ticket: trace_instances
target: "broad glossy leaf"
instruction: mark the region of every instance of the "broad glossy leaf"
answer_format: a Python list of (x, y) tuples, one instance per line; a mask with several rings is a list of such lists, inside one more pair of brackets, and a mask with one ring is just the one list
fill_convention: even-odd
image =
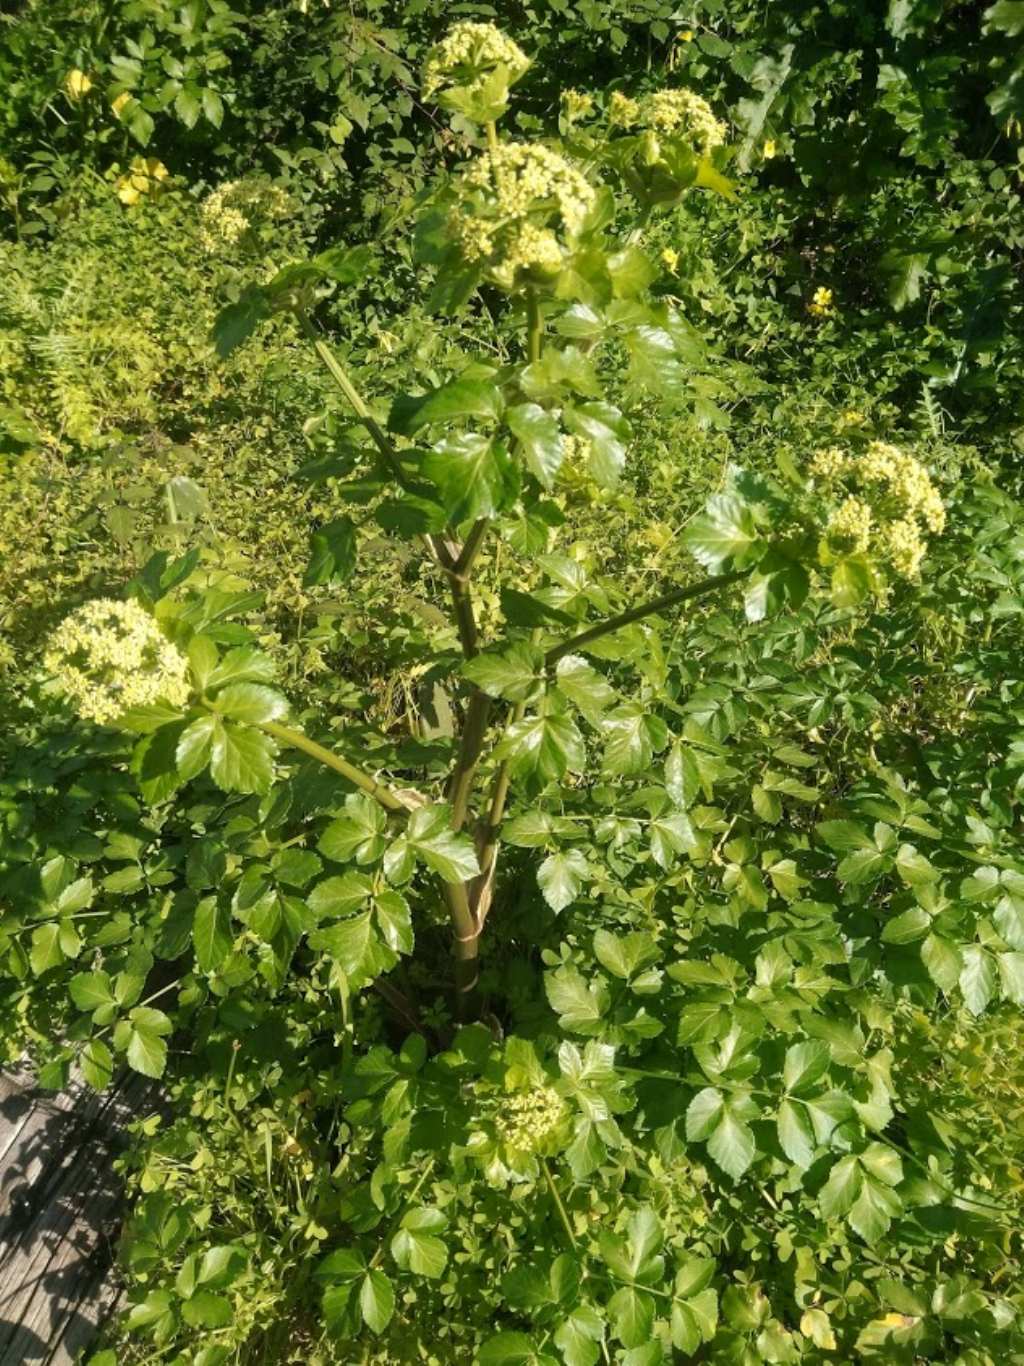
[[(273, 740), (261, 731), (227, 722), (219, 725), (212, 736), (210, 770), (214, 780), (224, 791), (263, 794), (269, 791), (273, 778), (273, 759), (277, 749)], [(252, 687), (257, 685), (242, 684), (236, 687)]]
[(450, 521), (457, 525), (472, 519), (493, 516), (510, 505), (518, 494), (519, 482), (518, 472), (505, 446), (500, 442), (477, 433), (461, 433), (438, 442), (427, 455), (423, 463), (424, 474), (436, 484)]
[(537, 881), (546, 902), (557, 914), (575, 900), (588, 874), (588, 864), (581, 850), (570, 849), (551, 854), (541, 863), (537, 873)]
[(508, 761), (512, 773), (545, 783), (562, 778), (567, 770), (582, 771), (585, 764), (585, 748), (582, 736), (571, 718), (563, 714), (547, 714), (528, 718), (512, 724), (495, 750), (495, 759)]
[(517, 440), (528, 468), (541, 485), (548, 491), (552, 488), (563, 459), (564, 451), (559, 425), (553, 415), (534, 402), (512, 406), (505, 415), (506, 424)]

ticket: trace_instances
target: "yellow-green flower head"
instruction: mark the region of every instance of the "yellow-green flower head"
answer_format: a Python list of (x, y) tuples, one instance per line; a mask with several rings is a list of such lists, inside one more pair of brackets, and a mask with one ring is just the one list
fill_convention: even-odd
[(885, 541), (884, 548), (896, 572), (902, 576), (909, 579), (917, 576), (926, 551), (926, 547), (918, 524), (910, 518), (902, 518), (890, 522), (885, 529)]
[(566, 1117), (566, 1108), (563, 1100), (552, 1087), (536, 1087), (531, 1090), (513, 1093), (502, 1098), (500, 1108), (495, 1117), (495, 1128), (499, 1140), (509, 1148), (519, 1152), (534, 1153), (542, 1151), (546, 1143), (554, 1136)]
[(464, 255), (470, 261), (485, 262), (492, 279), (504, 288), (512, 288), (519, 271), (526, 270), (549, 276), (558, 272), (562, 263), (562, 246), (556, 234), (559, 227), (572, 236), (580, 230), (596, 194), (586, 178), (559, 153), (540, 143), (502, 145), (479, 156), (455, 182), (461, 205), (450, 216), (449, 226)]
[(707, 156), (712, 149), (725, 142), (726, 126), (715, 117), (709, 104), (693, 91), (685, 88), (659, 90), (646, 97), (641, 104), (640, 114), (643, 125), (656, 133), (668, 133), (687, 139), (702, 156)]
[(616, 90), (611, 95), (608, 103), (607, 112), (608, 121), (613, 126), (628, 128), (634, 126), (640, 120), (641, 110), (640, 103), (620, 91)]
[(505, 70), (509, 85), (518, 80), (529, 67), (530, 61), (516, 43), (505, 35), (493, 24), (462, 20), (451, 27), (445, 37), (428, 52), (423, 69), (422, 92), (425, 98), (431, 97), (444, 87), (457, 85), (477, 94), (483, 89), (491, 73), (500, 67)]
[(227, 182), (214, 189), (203, 201), (200, 207), (200, 242), (204, 249), (211, 254), (238, 244), (250, 229), (260, 223), (279, 221), (294, 211), (294, 203), (282, 189), (268, 181), (254, 179)]
[(162, 700), (178, 707), (186, 703), (190, 694), (189, 667), (186, 658), (164, 635), (155, 619), (135, 601), (97, 599), (85, 604), (65, 619), (52, 635), (43, 662), (57, 686), (84, 719), (101, 724), (111, 724), (130, 709)]
[(869, 552), (888, 562), (894, 572), (904, 578), (916, 578), (927, 548), (925, 533), (940, 534), (945, 526), (945, 511), (940, 495), (919, 460), (894, 445), (878, 440), (870, 442), (862, 455), (833, 446), (816, 452), (810, 463), (810, 473), (833, 495), (846, 495), (829, 516), (821, 546), (823, 562), (832, 563), (837, 556)]
[(856, 471), (862, 481), (881, 486), (895, 505), (895, 511), (902, 516), (920, 519), (930, 531), (939, 535), (945, 527), (945, 511), (941, 499), (927, 472), (917, 459), (892, 445), (881, 441), (871, 441)]
[(852, 495), (847, 497), (829, 519), (827, 526), (827, 535), (833, 547), (846, 553), (859, 553), (868, 549), (873, 523), (872, 508), (859, 497)]
[(561, 92), (561, 103), (567, 119), (571, 122), (575, 120), (585, 118), (593, 112), (595, 105), (595, 101), (592, 94), (573, 89), (568, 89)]
[(841, 475), (848, 467), (848, 457), (839, 447), (830, 447), (819, 450), (814, 454), (810, 463), (810, 471), (815, 477), (825, 480), (832, 480)]

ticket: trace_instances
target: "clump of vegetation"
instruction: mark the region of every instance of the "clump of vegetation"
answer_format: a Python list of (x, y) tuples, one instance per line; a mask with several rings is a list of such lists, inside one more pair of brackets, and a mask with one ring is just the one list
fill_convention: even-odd
[[(424, 36), (421, 78), (396, 61), (400, 84), (451, 115), (419, 164), (436, 172), (380, 233), (329, 246), (334, 209), (282, 155), (287, 174), (196, 178), (190, 198), (163, 160), (138, 158), (162, 118), (218, 127), (233, 106), (216, 85), (249, 13), (194, 7), (186, 59), (160, 57), (174, 98), (147, 75), (155, 31), (118, 64), (109, 113), (124, 142), (120, 159), (52, 203), (51, 243), (6, 243), (4, 420), (15, 518), (39, 510), (34, 566), (53, 565), (59, 590), (39, 614), (24, 564), (8, 566), (3, 621), (12, 725), (0, 790), (0, 1018), (5, 1056), (30, 1049), (53, 1087), (77, 1070), (99, 1089), (124, 1065), (164, 1084), (167, 1107), (138, 1119), (123, 1167), (131, 1197), (121, 1255), (129, 1308), (94, 1362), (479, 1362), (483, 1366), (656, 1366), (661, 1362), (959, 1361), (984, 1365), (1023, 1360), (1019, 1008), (1024, 1004), (1024, 855), (1018, 831), (1022, 507), (1000, 453), (961, 442), (937, 384), (907, 393), (904, 353), (879, 377), (855, 378), (877, 342), (845, 321), (841, 281), (779, 292), (758, 253), (788, 222), (782, 189), (751, 208), (739, 180), (763, 131), (765, 162), (795, 143), (776, 98), (790, 68), (760, 71), (765, 108), (728, 111), (676, 77), (596, 88), (583, 58), (561, 83), (544, 23), (537, 48), (472, 18)], [(82, 52), (61, 95), (87, 123), (103, 65)], [(60, 272), (81, 255), (113, 274), (86, 297), (64, 291)], [(686, 31), (671, 39), (672, 64), (700, 73), (715, 35)], [(730, 302), (710, 233), (748, 244)], [(259, 24), (337, 23), (310, 4)], [(228, 155), (196, 135), (192, 153), (210, 171)], [(787, 327), (813, 339), (809, 359), (787, 356)], [(137, 269), (148, 259), (170, 275), (156, 291)], [(758, 328), (777, 354), (760, 366)]]

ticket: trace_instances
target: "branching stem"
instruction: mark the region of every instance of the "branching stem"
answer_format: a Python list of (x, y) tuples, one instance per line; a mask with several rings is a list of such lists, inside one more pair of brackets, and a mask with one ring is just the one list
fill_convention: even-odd
[(408, 814), (412, 806), (364, 771), (341, 756), (310, 739), (301, 732), (277, 722), (268, 721), (260, 724), (260, 729), (287, 745), (302, 751), (340, 774), (374, 799), (389, 812)]
[(621, 629), (626, 626), (686, 601), (701, 597), (748, 577), (751, 570), (740, 570), (704, 579), (697, 583), (675, 590), (608, 619), (593, 626), (546, 652), (544, 661), (546, 667), (551, 668), (562, 658), (605, 636)]

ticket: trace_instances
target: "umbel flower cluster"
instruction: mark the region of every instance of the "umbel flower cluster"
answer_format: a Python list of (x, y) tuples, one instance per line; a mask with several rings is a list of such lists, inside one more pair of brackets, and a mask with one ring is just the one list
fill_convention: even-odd
[(492, 24), (464, 20), (453, 25), (443, 39), (428, 51), (423, 70), (422, 91), (425, 98), (430, 98), (448, 86), (459, 86), (471, 94), (481, 94), (492, 72), (502, 68), (508, 84), (512, 84), (522, 76), (530, 65), (529, 59), (517, 44)]
[(595, 198), (595, 191), (581, 172), (557, 152), (541, 143), (502, 144), (479, 156), (457, 179), (455, 187), (460, 203), (450, 216), (449, 227), (467, 261), (485, 264), (490, 277), (501, 286), (511, 290), (521, 271), (548, 277), (558, 272), (563, 262), (563, 245), (557, 234), (558, 227), (571, 236), (579, 232)]
[(179, 707), (187, 702), (190, 692), (188, 660), (163, 634), (154, 618), (136, 602), (98, 599), (83, 605), (64, 620), (53, 634), (44, 657), (44, 667), (52, 674), (55, 684), (84, 719), (105, 725), (115, 721), (130, 709), (162, 700)]
[(946, 525), (944, 505), (926, 470), (917, 459), (886, 442), (871, 441), (863, 455), (833, 447), (817, 451), (810, 464), (811, 473), (835, 499), (843, 495), (828, 520), (821, 546), (822, 562), (830, 563), (843, 556), (871, 552), (888, 563), (899, 576), (910, 579), (917, 577), (927, 547), (925, 533), (940, 534)]
[(552, 1087), (541, 1086), (502, 1097), (501, 1106), (495, 1118), (496, 1137), (508, 1148), (523, 1153), (540, 1153), (561, 1126), (566, 1114), (564, 1101)]
[(725, 143), (726, 126), (715, 117), (710, 105), (700, 96), (686, 88), (661, 89), (637, 101), (617, 91), (612, 94), (608, 107), (608, 121), (613, 126), (628, 129), (638, 129), (647, 131), (652, 161), (656, 160), (660, 150), (659, 136), (668, 135), (689, 142), (698, 154), (706, 156), (716, 147)]
[(224, 183), (206, 197), (200, 207), (200, 225), (199, 238), (204, 250), (211, 254), (237, 245), (249, 230), (260, 223), (271, 222), (287, 217), (293, 210), (292, 201), (282, 189), (268, 181), (254, 180), (239, 180)]

